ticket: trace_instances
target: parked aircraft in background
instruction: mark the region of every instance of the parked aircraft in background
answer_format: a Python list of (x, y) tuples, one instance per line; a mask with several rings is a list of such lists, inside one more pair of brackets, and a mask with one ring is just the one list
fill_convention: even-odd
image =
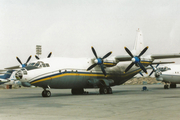
[(170, 83), (170, 88), (176, 88), (176, 84), (180, 84), (180, 65), (174, 64), (165, 66), (161, 67), (158, 67), (155, 71), (155, 76), (157, 81), (160, 81), (165, 82), (164, 89), (168, 89), (169, 87), (168, 83), (169, 85)]
[[(137, 32), (137, 36), (135, 42), (134, 48), (131, 52), (126, 46), (125, 50), (128, 54), (116, 56), (114, 57), (108, 58), (112, 52), (109, 52), (102, 57), (98, 56), (93, 46), (91, 49), (95, 57), (89, 58), (48, 58), (35, 61), (30, 63), (25, 67), (15, 73), (16, 79), (20, 80), (23, 85), (30, 86), (32, 85), (41, 87), (43, 88), (42, 95), (44, 97), (50, 97), (51, 93), (48, 89), (54, 88), (55, 89), (71, 89), (72, 94), (84, 94), (84, 88), (99, 88), (100, 94), (112, 94), (112, 90), (111, 87), (116, 85), (120, 85), (130, 79), (137, 74), (142, 70), (147, 74), (147, 70), (145, 69), (148, 65), (152, 65), (155, 59), (174, 58), (179, 58), (180, 54), (171, 54), (151, 55), (141, 56), (146, 52), (149, 47), (144, 47), (143, 41), (143, 37), (141, 32), (138, 28)], [(126, 61), (132, 61), (131, 62)]]

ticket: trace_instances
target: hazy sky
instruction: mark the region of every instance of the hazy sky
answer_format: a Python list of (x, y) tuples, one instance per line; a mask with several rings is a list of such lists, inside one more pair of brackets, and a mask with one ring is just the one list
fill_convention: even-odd
[(113, 56), (125, 54), (124, 46), (126, 46), (130, 49), (132, 49), (136, 35), (136, 31), (139, 27), (142, 30), (144, 38), (144, 44), (149, 47), (147, 54), (180, 53), (180, 0), (0, 0), (0, 57), (0, 68), (8, 67), (19, 64), (16, 59), (17, 55), (24, 63), (30, 55), (34, 55), (32, 60), (34, 60), (35, 50), (36, 45), (42, 45), (42, 57), (46, 57), (52, 51), (53, 55), (58, 57), (94, 57), (91, 50), (91, 46), (94, 46), (99, 56), (102, 56), (108, 52), (113, 51), (112, 57)]

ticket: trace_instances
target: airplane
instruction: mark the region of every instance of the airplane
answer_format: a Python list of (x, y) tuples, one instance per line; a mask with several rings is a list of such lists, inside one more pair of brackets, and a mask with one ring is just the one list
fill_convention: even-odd
[(163, 54), (155, 55), (157, 54), (142, 56), (147, 50), (148, 46), (144, 48), (143, 37), (142, 32), (138, 29), (133, 50), (131, 51), (125, 46), (125, 51), (129, 54), (115, 56), (110, 58), (108, 58), (113, 52), (109, 52), (102, 57), (98, 56), (96, 51), (93, 46), (91, 48), (93, 53), (95, 57), (89, 58), (74, 58), (56, 57), (41, 59), (30, 63), (25, 67), (19, 70), (15, 73), (16, 79), (21, 81), (24, 85), (29, 86), (33, 85), (34, 86), (42, 87), (43, 89), (42, 93), (42, 97), (50, 97), (51, 95), (50, 89), (71, 89), (71, 93), (74, 95), (81, 94), (85, 93), (84, 89), (89, 88), (99, 88), (99, 94), (112, 94), (112, 88), (110, 87), (117, 85), (121, 85), (133, 77), (141, 71), (141, 70), (147, 74), (146, 67), (153, 64), (154, 59), (176, 58), (180, 57), (180, 53), (174, 54)]
[(14, 84), (21, 86), (22, 85), (23, 86), (20, 81), (15, 78), (15, 73), (17, 68), (18, 69), (26, 67), (32, 56), (28, 56), (30, 57), (27, 59), (26, 63), (22, 64), (21, 60), (17, 57), (16, 58), (21, 65), (19, 65), (11, 67), (6, 68), (2, 70), (0, 70), (0, 74), (4, 74), (0, 76), (0, 86), (2, 84), (9, 85), (11, 89), (12, 85), (16, 85)]
[(158, 68), (156, 67), (154, 71), (155, 72), (154, 76), (155, 75), (157, 81), (160, 81), (165, 83), (164, 88), (164, 89), (168, 89), (169, 87), (168, 83), (169, 85), (170, 83), (170, 88), (176, 88), (176, 84), (180, 84), (180, 65), (176, 64), (172, 64), (174, 65), (169, 65), (158, 67)]
[[(11, 80), (9, 79), (14, 71), (15, 70), (4, 70), (2, 71), (7, 71), (2, 75), (0, 77), (0, 85), (3, 84), (10, 83), (7, 85), (10, 85)], [(14, 75), (15, 75), (15, 74), (14, 73)]]
[[(18, 65), (11, 67), (6, 68), (2, 70), (0, 70), (0, 74), (4, 74), (0, 76), (0, 85), (3, 84), (11, 86), (10, 87), (11, 89), (12, 85), (17, 85), (26, 87), (30, 87), (31, 86), (26, 86), (26, 84), (22, 83), (18, 80), (15, 78), (15, 73), (17, 70), (18, 69), (22, 68), (21, 69), (27, 66), (29, 61), (30, 61), (30, 60), (32, 56), (30, 55), (25, 63), (23, 64), (19, 58), (17, 56), (16, 58), (19, 63), (21, 64), (19, 65)], [(49, 58), (50, 58), (52, 53), (52, 52), (46, 57)], [(39, 60), (40, 58), (38, 56), (34, 56), (37, 57), (35, 58)], [(32, 67), (31, 69), (33, 69)]]

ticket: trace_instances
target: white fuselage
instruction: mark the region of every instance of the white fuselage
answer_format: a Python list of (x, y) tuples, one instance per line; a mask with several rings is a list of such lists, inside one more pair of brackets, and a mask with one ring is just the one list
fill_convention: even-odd
[(124, 62), (120, 63), (113, 67), (105, 67), (105, 70), (108, 76), (104, 76), (99, 66), (100, 65), (98, 65), (89, 71), (86, 71), (88, 67), (93, 64), (94, 60), (93, 59), (81, 58), (48, 58), (50, 59), (39, 60), (50, 65), (50, 67), (43, 67), (27, 71), (27, 75), (22, 72), (23, 76), (21, 80), (21, 82), (27, 82), (31, 84), (32, 85), (43, 87), (58, 88), (80, 88), (78, 87), (86, 88), (90, 88), (93, 86), (88, 86), (88, 81), (91, 80), (101, 79), (106, 80), (113, 80), (114, 82), (111, 86), (123, 84), (125, 82), (141, 71), (141, 69), (135, 66), (128, 72), (124, 73), (125, 68), (131, 63), (129, 62)]
[[(158, 77), (155, 78), (159, 81), (160, 81), (168, 83), (171, 83), (180, 84), (180, 65), (170, 65), (166, 67), (160, 67), (166, 69), (164, 70), (160, 70), (160, 72), (158, 73), (160, 73)], [(155, 73), (156, 74), (158, 71)]]

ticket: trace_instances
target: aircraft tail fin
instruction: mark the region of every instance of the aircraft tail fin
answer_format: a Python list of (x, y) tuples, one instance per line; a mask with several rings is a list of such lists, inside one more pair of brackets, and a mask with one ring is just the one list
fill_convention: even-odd
[(142, 33), (138, 27), (136, 38), (134, 45), (134, 47), (132, 51), (133, 55), (139, 55), (140, 53), (144, 48), (143, 34)]

